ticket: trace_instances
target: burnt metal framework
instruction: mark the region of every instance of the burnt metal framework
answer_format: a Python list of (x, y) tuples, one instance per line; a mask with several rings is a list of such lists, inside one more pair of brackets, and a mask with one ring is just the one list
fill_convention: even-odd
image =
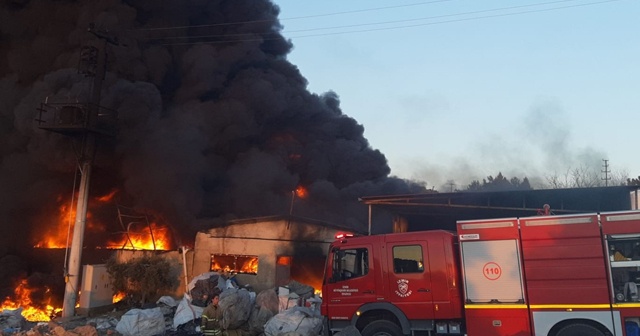
[(104, 135), (112, 137), (116, 136), (117, 126), (117, 114), (115, 110), (108, 109), (94, 104), (70, 103), (41, 103), (37, 120), (39, 128), (50, 131), (66, 135), (82, 134), (88, 132)]
[[(153, 229), (146, 213), (142, 214), (138, 214), (134, 209), (118, 205), (117, 207), (118, 217), (120, 224), (124, 231), (123, 231), (126, 236), (126, 240), (121, 248), (122, 249), (126, 249), (128, 244), (132, 249), (136, 249), (135, 244), (131, 237), (131, 227), (136, 224), (142, 224), (146, 226), (149, 232), (149, 236), (152, 242), (153, 250), (157, 249), (156, 245), (156, 241)], [(125, 226), (125, 220), (129, 222)]]

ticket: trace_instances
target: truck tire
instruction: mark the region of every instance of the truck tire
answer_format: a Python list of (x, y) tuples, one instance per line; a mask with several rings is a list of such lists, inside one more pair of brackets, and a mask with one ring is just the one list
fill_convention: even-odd
[(371, 323), (366, 326), (362, 331), (361, 336), (403, 336), (402, 330), (399, 326), (392, 322), (385, 320), (379, 320)]
[(560, 329), (554, 336), (606, 336), (600, 330), (593, 326), (588, 324), (578, 323), (570, 324)]

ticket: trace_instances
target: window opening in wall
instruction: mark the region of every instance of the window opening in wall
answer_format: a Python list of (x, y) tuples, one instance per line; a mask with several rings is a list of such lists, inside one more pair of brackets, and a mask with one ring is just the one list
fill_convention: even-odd
[(287, 266), (291, 266), (292, 261), (292, 257), (290, 256), (278, 256), (277, 259), (277, 265)]
[(223, 271), (241, 274), (257, 274), (258, 270), (258, 256), (250, 255), (217, 254), (211, 254), (211, 264), (210, 271), (221, 272)]

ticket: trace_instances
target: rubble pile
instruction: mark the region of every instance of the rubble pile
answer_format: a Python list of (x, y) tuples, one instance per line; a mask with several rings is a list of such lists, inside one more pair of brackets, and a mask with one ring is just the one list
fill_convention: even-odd
[[(20, 314), (20, 309), (16, 310), (4, 310), (0, 315), (0, 335), (35, 336), (93, 336), (116, 335), (115, 329), (118, 322), (117, 316), (122, 314), (114, 312), (108, 315), (97, 317), (83, 317), (79, 316), (47, 322), (30, 322), (25, 320)], [(10, 315), (9, 319), (5, 318)]]
[(111, 335), (116, 336), (201, 335), (199, 324), (206, 303), (210, 302), (215, 288), (221, 289), (219, 306), (222, 311), (221, 326), (229, 336), (280, 336), (284, 335), (311, 336), (319, 335), (322, 330), (322, 320), (319, 307), (321, 299), (315, 295), (312, 287), (293, 281), (286, 286), (265, 290), (257, 294), (248, 288), (241, 288), (236, 283), (217, 273), (209, 272), (194, 278), (188, 286), (189, 292), (179, 301), (167, 296), (160, 298), (153, 307), (145, 309), (131, 309), (127, 311), (114, 311), (99, 317), (84, 317), (62, 318), (47, 322), (36, 323), (26, 321), (19, 310), (3, 311), (0, 315), (0, 335), (33, 336), (102, 336)]

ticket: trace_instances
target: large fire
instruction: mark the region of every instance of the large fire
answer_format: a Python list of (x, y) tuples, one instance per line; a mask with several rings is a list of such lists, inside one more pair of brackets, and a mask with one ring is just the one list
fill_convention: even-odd
[[(51, 300), (47, 298), (47, 302), (36, 305), (30, 298), (32, 291), (28, 286), (27, 279), (21, 281), (14, 291), (14, 299), (7, 297), (1, 305), (0, 310), (11, 310), (22, 309), (21, 315), (28, 321), (50, 321), (53, 316), (62, 311), (62, 308), (57, 308), (51, 305)], [(46, 293), (50, 292), (49, 288), (45, 288)]]
[[(130, 223), (117, 232), (109, 232), (106, 226), (93, 217), (92, 213), (88, 210), (87, 217), (86, 234), (103, 237), (112, 237), (104, 240), (104, 245), (94, 247), (98, 248), (141, 250), (168, 250), (172, 248), (172, 236), (169, 229), (154, 223), (148, 223), (145, 216), (138, 217), (139, 221)], [(71, 242), (76, 213), (75, 208), (68, 203), (59, 205), (57, 214), (53, 218), (52, 222), (37, 231), (39, 237), (33, 247), (38, 248), (66, 248), (71, 246)], [(115, 190), (106, 195), (94, 198), (95, 204), (102, 204), (111, 202), (117, 192)], [(61, 197), (57, 200), (61, 204)]]
[[(52, 225), (45, 225), (38, 234), (42, 234), (42, 238), (36, 243), (34, 247), (39, 248), (66, 248), (70, 243), (76, 210), (69, 204), (62, 204), (59, 208), (59, 212), (54, 218)], [(91, 214), (86, 214), (88, 218)]]
[[(57, 202), (62, 204), (58, 208), (58, 213), (53, 218), (52, 223), (48, 223), (40, 227), (36, 233), (39, 237), (34, 245), (35, 248), (65, 248), (70, 247), (73, 234), (73, 229), (76, 217), (76, 208), (69, 203), (61, 202), (62, 197), (60, 195)], [(86, 227), (87, 231), (91, 232), (105, 234), (106, 228), (103, 224), (96, 221), (93, 217), (91, 212), (87, 210), (86, 219), (87, 224)], [(105, 196), (97, 197), (95, 200), (99, 202), (108, 202), (113, 193)]]
[[(40, 291), (42, 289), (30, 289), (29, 286), (28, 281), (24, 278), (14, 290), (14, 298), (6, 297), (0, 306), (0, 312), (4, 310), (16, 310), (21, 309), (21, 314), (27, 321), (36, 322), (45, 322), (49, 321), (54, 317), (61, 313), (63, 309), (60, 307), (56, 307), (51, 304), (51, 290), (45, 286), (44, 289), (45, 298), (44, 303), (36, 304), (31, 298), (31, 294), (36, 290)], [(112, 302), (116, 303), (122, 300), (127, 296), (124, 292), (119, 292), (113, 295)], [(79, 303), (77, 303), (75, 308), (79, 308)], [(81, 294), (80, 290), (77, 294)]]
[(129, 226), (124, 234), (117, 240), (113, 240), (107, 243), (106, 248), (117, 249), (146, 250), (168, 250), (172, 248), (172, 241), (169, 228), (160, 226), (155, 223), (152, 223), (148, 225)]
[(258, 270), (258, 256), (242, 255), (218, 254), (211, 255), (211, 271), (220, 272), (246, 274), (257, 274)]
[[(97, 249), (166, 250), (172, 249), (172, 236), (169, 228), (149, 221), (145, 215), (136, 217), (123, 216), (132, 221), (127, 224), (120, 216), (120, 224), (115, 221), (110, 230), (88, 210), (86, 217), (86, 229), (85, 236), (98, 237), (98, 246), (91, 246)], [(63, 309), (53, 306), (49, 288), (44, 287), (40, 288), (31, 287), (26, 279), (16, 284), (13, 296), (4, 298), (0, 310), (21, 310), (20, 314), (30, 321), (48, 321)], [(46, 219), (46, 225), (40, 225), (39, 231), (34, 232), (34, 247), (46, 249), (67, 248), (71, 246), (76, 213), (76, 207), (70, 202), (66, 202), (61, 195), (57, 200), (58, 207), (54, 214)], [(117, 191), (113, 191), (108, 194), (92, 199), (89, 208), (95, 210), (95, 213), (104, 213), (105, 206), (111, 206)], [(123, 295), (119, 293), (114, 295), (113, 302), (121, 301)]]

